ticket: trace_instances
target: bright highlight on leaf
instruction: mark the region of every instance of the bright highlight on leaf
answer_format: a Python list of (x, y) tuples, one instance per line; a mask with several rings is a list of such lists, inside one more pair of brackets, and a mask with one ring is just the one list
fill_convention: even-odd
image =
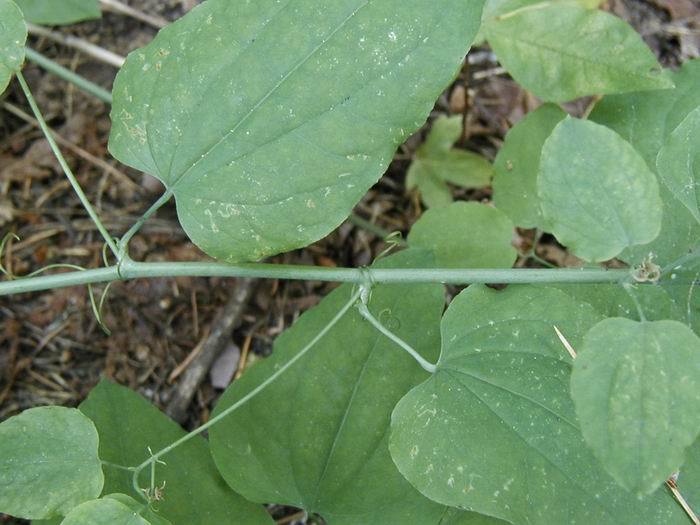
[(435, 121), (425, 143), (418, 149), (407, 174), (406, 185), (409, 190), (417, 187), (424, 203), (429, 207), (445, 207), (453, 202), (452, 193), (448, 183), (467, 188), (480, 188), (488, 185), (494, 172), (490, 162), (478, 154), (463, 150), (453, 148), (454, 144), (458, 141), (462, 133), (462, 115), (452, 117), (441, 117)]
[(483, 31), (502, 64), (518, 82), (545, 101), (566, 101), (587, 95), (616, 93), (674, 87), (638, 33), (626, 22), (605, 12), (589, 9), (574, 2), (545, 1), (526, 6), (485, 20)]
[(98, 455), (98, 435), (94, 424), (78, 410), (60, 407), (41, 407), (27, 410), (19, 415), (10, 418), (0, 424), (0, 512), (27, 519), (43, 519), (66, 514), (75, 506), (99, 496), (104, 484), (101, 461)]
[(687, 116), (676, 129), (672, 132), (661, 150), (657, 159), (657, 169), (661, 180), (673, 194), (691, 213), (698, 223), (700, 222), (700, 106)]
[(66, 516), (60, 525), (153, 525), (124, 503), (115, 498), (107, 497), (84, 503), (77, 507)]
[(573, 300), (560, 291), (543, 287), (511, 286), (501, 293), (475, 284), (454, 299), (441, 321), (442, 349), (436, 374), (402, 398), (392, 414), (390, 451), (401, 473), (427, 497), (448, 505), (457, 505), (513, 522), (549, 525), (556, 523), (638, 524), (643, 523), (686, 524), (687, 517), (665, 490), (641, 500), (620, 488), (589, 452), (579, 430), (569, 391), (570, 358), (553, 329), (556, 325), (576, 349), (584, 333), (600, 319), (590, 305)]
[(613, 131), (588, 121), (567, 118), (557, 126), (543, 146), (538, 181), (538, 192), (546, 230), (551, 232), (576, 255), (588, 261), (604, 261), (615, 257), (628, 247), (651, 242), (659, 235), (662, 218), (662, 203), (656, 178), (633, 147)]
[[(164, 495), (157, 505), (159, 515), (169, 520), (174, 524), (205, 525), (228, 522), (231, 516), (236, 516), (236, 525), (265, 525), (273, 523), (264, 509), (245, 500), (226, 487), (212, 461), (207, 443), (203, 438), (197, 437), (177, 448), (164, 458), (166, 465), (157, 465), (155, 485)], [(100, 457), (109, 463), (125, 466), (137, 466), (150, 456), (149, 448), (155, 452), (181, 438), (186, 433), (177, 424), (131, 389), (104, 381), (94, 388), (80, 407), (95, 423), (101, 436)], [(105, 492), (133, 494), (132, 472), (105, 465)], [(144, 486), (148, 487), (150, 480), (146, 471), (141, 480)], [(157, 521), (152, 521), (152, 525), (160, 525)]]
[(436, 208), (426, 211), (413, 227), (408, 237), (408, 241), (411, 246), (432, 251), (435, 258), (435, 263), (438, 267), (457, 268), (511, 268), (517, 257), (517, 253), (512, 244), (514, 226), (508, 217), (500, 211), (487, 205), (474, 202), (458, 202), (444, 208)]
[(566, 113), (554, 104), (546, 104), (529, 114), (509, 131), (494, 163), (496, 175), (493, 182), (494, 202), (496, 207), (507, 214), (518, 227), (533, 228), (541, 226), (542, 220), (537, 191), (537, 183), (542, 147), (558, 123), (566, 117)]
[(85, 20), (100, 18), (101, 16), (100, 4), (99, 0), (15, 0), (24, 14), (27, 21), (38, 24), (53, 25), (61, 25), (70, 24)]
[(407, 3), (396, 0), (306, 0), (237, 2), (234, 10), (229, 0), (209, 0), (161, 32), (150, 45), (131, 54), (115, 83), (110, 150), (120, 161), (159, 177), (176, 198), (180, 222), (192, 240), (209, 255), (227, 261), (253, 260), (307, 245), (329, 233), (348, 216), (352, 208), (385, 171), (398, 145), (423, 124), (435, 101), (461, 63), (479, 26), (482, 0), (418, 0)]
[(585, 439), (606, 468), (622, 486), (635, 493), (646, 495), (657, 489), (667, 478), (681, 467), (686, 449), (694, 442), (700, 432), (700, 339), (684, 324), (673, 321), (638, 322), (620, 318), (609, 318), (596, 325), (586, 335), (573, 371), (571, 389)]
[(21, 12), (12, 0), (0, 0), (0, 95), (5, 91), (13, 74), (19, 71), (24, 61), (25, 54), (24, 49), (25, 42), (27, 38), (27, 28)]

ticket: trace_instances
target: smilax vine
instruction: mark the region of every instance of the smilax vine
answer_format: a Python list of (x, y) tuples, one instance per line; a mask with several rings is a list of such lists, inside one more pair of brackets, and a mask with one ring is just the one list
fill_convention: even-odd
[[(22, 73), (28, 22), (56, 25), (100, 16), (98, 0), (48, 1), (0, 0), (0, 90), (15, 77), (67, 177), (105, 241), (105, 266), (50, 268), (22, 277), (4, 272), (0, 296), (129, 279), (190, 275), (323, 280), (343, 283), (275, 340), (273, 355), (249, 370), (225, 391), (209, 421), (189, 434), (133, 391), (103, 380), (78, 408), (37, 407), (0, 423), (0, 512), (39, 523), (159, 525), (272, 524), (262, 504), (284, 504), (318, 514), (329, 524), (675, 524), (698, 523), (694, 510), (700, 505), (700, 301), (695, 291), (700, 273), (700, 63), (691, 60), (676, 71), (663, 70), (640, 37), (626, 22), (602, 10), (596, 0), (335, 0), (207, 0), (161, 31), (149, 45), (130, 54), (114, 81), (109, 149), (116, 160), (161, 179), (166, 191), (125, 233), (108, 231), (64, 159)], [(438, 96), (449, 86), (474, 41), (487, 41), (508, 73), (543, 102), (511, 129), (493, 162), (454, 147), (462, 132), (460, 117), (437, 118), (409, 168), (407, 183), (428, 207), (409, 233), (404, 248), (364, 268), (328, 268), (255, 262), (269, 256), (308, 246), (334, 230), (386, 170), (397, 148), (426, 122)], [(213, 261), (148, 263), (130, 258), (130, 241), (152, 214), (172, 199), (186, 235)], [(584, 264), (579, 268), (513, 269), (518, 254), (511, 243), (515, 227), (551, 234)], [(471, 188), (493, 187), (493, 203), (454, 202), (450, 184)], [(560, 104), (585, 96), (595, 97), (584, 119), (569, 115)], [(445, 284), (467, 285), (445, 308)]]

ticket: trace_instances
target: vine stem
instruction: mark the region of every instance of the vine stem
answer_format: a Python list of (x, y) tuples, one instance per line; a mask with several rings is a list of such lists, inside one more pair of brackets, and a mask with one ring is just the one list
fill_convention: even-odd
[(45, 137), (65, 174), (83, 206), (101, 234), (109, 247), (116, 257), (119, 257), (119, 250), (114, 240), (104, 226), (95, 210), (90, 202), (61, 152), (55, 140), (52, 132), (39, 109), (28, 85), (22, 73), (17, 71), (16, 76)]
[(37, 52), (31, 48), (25, 47), (25, 54), (28, 59), (51, 73), (68, 82), (108, 104), (112, 104), (112, 98), (111, 93), (100, 86), (71, 71), (52, 60)]
[(138, 466), (134, 468), (132, 483), (134, 490), (143, 497), (138, 479), (141, 472), (146, 468), (152, 465), (154, 466), (158, 460), (179, 446), (195, 437), (216, 424), (256, 396), (271, 384), (302, 358), (331, 330), (359, 299), (362, 291), (358, 289), (322, 330), (294, 356), (266, 379), (247, 394), (212, 419), (151, 456)]
[(552, 284), (575, 283), (623, 283), (629, 278), (629, 269), (448, 269), (444, 268), (428, 269), (424, 268), (378, 269), (334, 268), (314, 266), (255, 263), (236, 265), (213, 262), (136, 262), (125, 256), (115, 265), (90, 270), (67, 272), (45, 276), (26, 278), (0, 282), (0, 296), (129, 279), (171, 277), (198, 277), (255, 278), (316, 281), (364, 284), (368, 274), (374, 283), (437, 283), (457, 285), (478, 284)]
[(358, 305), (358, 309), (361, 316), (371, 323), (375, 329), (388, 338), (404, 350), (428, 373), (433, 374), (436, 372), (437, 368), (436, 364), (431, 363), (424, 358), (411, 346), (395, 334), (381, 324), (381, 323), (369, 310), (366, 304), (364, 302)]
[(172, 189), (167, 189), (160, 198), (151, 205), (151, 206), (136, 222), (121, 238), (119, 245), (120, 252), (123, 257), (128, 255), (127, 251), (129, 242), (138, 232), (148, 219), (152, 216), (162, 207), (168, 202), (173, 195)]

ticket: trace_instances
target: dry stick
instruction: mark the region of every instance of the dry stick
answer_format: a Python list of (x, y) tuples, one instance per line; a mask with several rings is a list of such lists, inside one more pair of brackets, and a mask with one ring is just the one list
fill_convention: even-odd
[[(95, 156), (64, 138), (55, 132), (52, 133), (57, 143), (63, 146), (82, 158), (86, 161), (102, 169), (106, 172), (112, 175), (131, 189), (139, 193), (143, 192), (143, 188), (130, 179), (127, 175), (114, 167), (102, 159)], [(2, 104), (4, 109), (38, 129), (41, 129), (39, 122), (28, 114), (12, 104), (6, 102)]]
[[(694, 524), (695, 525), (700, 525), (700, 521), (695, 513), (678, 489), (674, 476), (664, 482), (671, 492), (673, 496)], [(570, 343), (556, 326), (553, 327), (559, 339), (574, 360), (578, 356)]]
[(170, 417), (182, 424), (186, 419), (189, 406), (197, 390), (206, 376), (215, 360), (223, 350), (233, 330), (241, 317), (248, 302), (254, 293), (258, 280), (254, 279), (238, 279), (236, 283), (231, 297), (228, 302), (218, 313), (207, 338), (201, 349), (191, 362), (178, 384), (172, 398), (168, 404), (165, 411)]
[(30, 34), (44, 37), (57, 43), (80, 51), (100, 61), (113, 66), (117, 68), (121, 68), (125, 61), (124, 57), (89, 42), (83, 39), (70, 35), (50, 30), (44, 27), (29, 23), (27, 24)]
[(135, 9), (116, 0), (99, 0), (104, 10), (128, 16), (152, 26), (157, 29), (161, 29), (170, 23), (167, 20), (159, 16), (151, 15)]

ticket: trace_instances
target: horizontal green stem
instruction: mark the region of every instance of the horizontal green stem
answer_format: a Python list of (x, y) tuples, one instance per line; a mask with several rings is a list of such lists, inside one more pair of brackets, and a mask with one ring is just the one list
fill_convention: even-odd
[(26, 57), (30, 60), (46, 70), (67, 81), (75, 85), (81, 89), (108, 104), (112, 104), (112, 98), (111, 93), (103, 88), (68, 69), (49, 59), (28, 47), (25, 50)]
[(199, 277), (259, 278), (318, 281), (365, 284), (368, 278), (375, 283), (437, 283), (463, 285), (478, 283), (521, 284), (588, 283), (616, 283), (628, 280), (630, 270), (622, 269), (428, 269), (423, 268), (407, 269), (359, 269), (256, 263), (233, 265), (211, 262), (135, 262), (125, 258), (120, 265), (97, 269), (71, 272), (0, 282), (0, 296), (120, 280), (184, 276)]

